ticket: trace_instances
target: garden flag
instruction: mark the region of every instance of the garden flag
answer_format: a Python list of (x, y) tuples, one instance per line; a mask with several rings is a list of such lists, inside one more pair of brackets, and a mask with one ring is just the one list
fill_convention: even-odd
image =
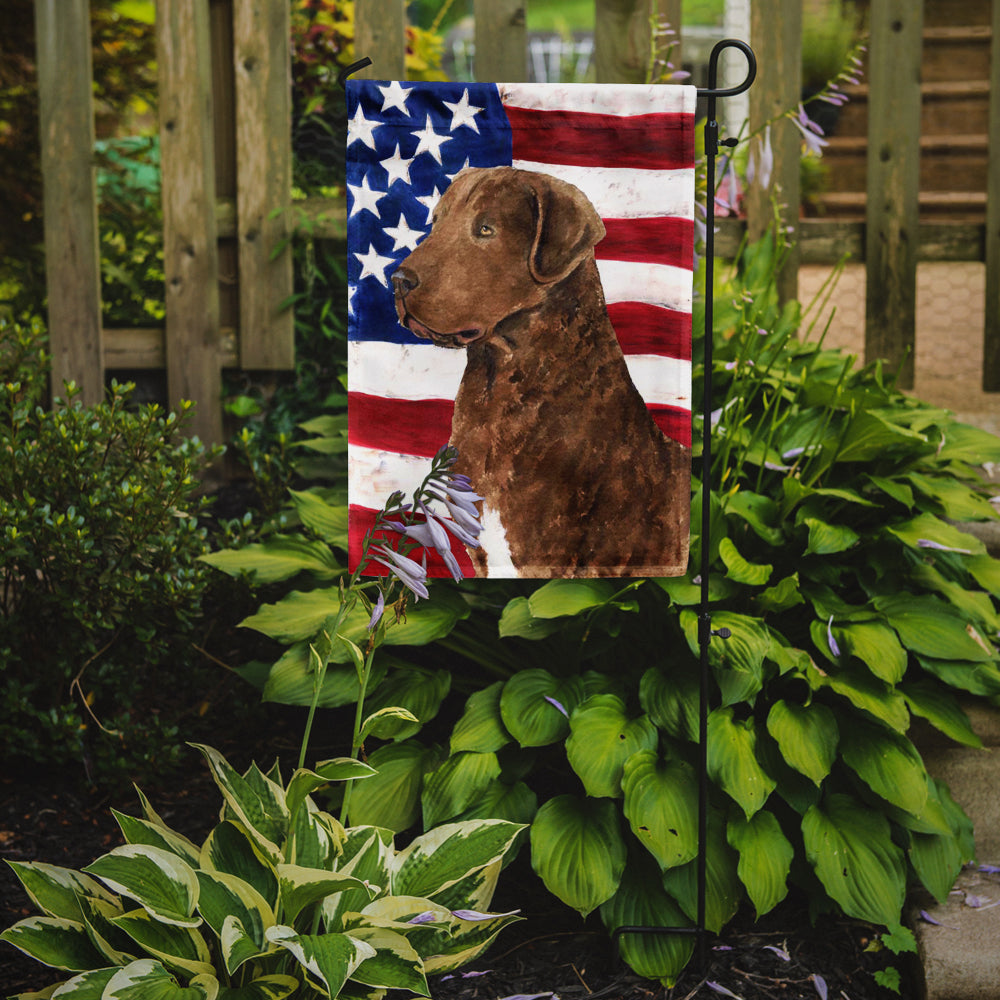
[[(465, 574), (498, 577), (666, 576), (686, 573), (690, 498), (692, 278), (694, 221), (694, 88), (675, 86), (420, 83), (348, 81), (349, 531), (352, 569), (360, 559), (364, 535), (391, 492), (419, 487), (438, 449), (449, 443), (459, 451), (454, 471), (469, 477), (484, 525), (476, 548), (452, 537), (452, 550)], [(427, 550), (429, 575), (447, 572), (436, 552)]]

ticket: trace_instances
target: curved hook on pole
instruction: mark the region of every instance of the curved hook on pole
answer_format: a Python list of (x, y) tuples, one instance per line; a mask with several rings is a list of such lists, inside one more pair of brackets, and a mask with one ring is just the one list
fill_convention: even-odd
[(372, 60), (368, 57), (363, 58), (342, 68), (339, 72), (337, 78), (337, 83), (342, 89), (346, 89), (346, 81), (348, 77), (372, 64)]
[[(723, 39), (715, 44), (709, 57), (708, 76), (709, 87), (698, 90), (698, 96), (713, 98), (735, 96), (748, 90), (755, 80), (757, 69), (757, 64), (755, 54), (749, 44), (739, 39)], [(718, 62), (722, 52), (728, 48), (736, 48), (743, 52), (749, 65), (747, 75), (742, 83), (734, 87), (717, 89)]]

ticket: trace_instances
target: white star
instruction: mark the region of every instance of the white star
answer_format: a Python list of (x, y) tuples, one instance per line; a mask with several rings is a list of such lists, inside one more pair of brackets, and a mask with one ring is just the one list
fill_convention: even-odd
[(384, 112), (393, 106), (409, 116), (406, 105), (407, 92), (403, 90), (399, 81), (392, 81), (386, 86), (378, 86), (378, 90), (382, 93), (384, 100), (381, 111)]
[(400, 148), (397, 142), (394, 154), (390, 157), (380, 161), (381, 166), (388, 172), (388, 186), (391, 186), (397, 180), (401, 180), (408, 185), (411, 183), (409, 175), (409, 168), (414, 159), (403, 159), (400, 154)]
[(370, 189), (367, 175), (363, 177), (361, 186), (348, 184), (347, 186), (353, 197), (353, 201), (349, 216), (352, 216), (364, 210), (368, 210), (378, 218), (377, 202), (383, 198), (387, 192), (381, 192)]
[(385, 227), (384, 232), (394, 239), (393, 253), (402, 249), (415, 250), (419, 241), (425, 235), (420, 231), (411, 229), (402, 213), (400, 213), (399, 221), (395, 227)]
[(451, 141), (451, 136), (438, 135), (434, 132), (431, 122), (431, 116), (427, 114), (424, 129), (410, 133), (419, 139), (418, 146), (414, 154), (414, 158), (422, 152), (428, 152), (438, 163), (442, 165), (440, 147), (444, 142)]
[(349, 284), (348, 287), (348, 311), (350, 315), (354, 315), (353, 302), (353, 298), (357, 290), (357, 286)]
[(349, 120), (347, 145), (350, 146), (354, 141), (359, 140), (374, 150), (376, 146), (373, 134), (375, 128), (380, 127), (380, 123), (365, 119), (361, 105), (359, 104), (354, 118)]
[(469, 160), (467, 157), (463, 165), (459, 170), (454, 173), (450, 174), (445, 174), (449, 182), (454, 180), (461, 171), (467, 169), (470, 165)]
[(469, 90), (466, 88), (460, 101), (456, 103), (444, 101), (444, 105), (452, 112), (452, 119), (449, 131), (454, 131), (460, 126), (467, 126), (478, 133), (479, 129), (474, 117), (485, 108), (469, 105)]
[(416, 198), (416, 200), (425, 206), (428, 210), (427, 221), (428, 225), (432, 224), (434, 210), (441, 197), (441, 193), (435, 184), (432, 194), (425, 196)]
[(395, 262), (393, 258), (380, 255), (374, 248), (370, 243), (369, 250), (364, 254), (355, 252), (354, 256), (362, 263), (362, 271), (358, 282), (369, 276), (375, 277), (382, 285), (388, 288), (388, 284), (385, 273), (386, 268)]

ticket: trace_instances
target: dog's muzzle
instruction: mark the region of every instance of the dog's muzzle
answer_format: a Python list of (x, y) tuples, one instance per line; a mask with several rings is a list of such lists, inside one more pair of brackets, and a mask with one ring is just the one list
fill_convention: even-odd
[(407, 296), (419, 283), (419, 279), (411, 272), (401, 266), (392, 277), (395, 306), (400, 324), (422, 339), (428, 339), (438, 346), (453, 349), (461, 349), (483, 337), (484, 331), (477, 328), (469, 328), (450, 333), (442, 333), (433, 329), (420, 321), (408, 310), (406, 303)]

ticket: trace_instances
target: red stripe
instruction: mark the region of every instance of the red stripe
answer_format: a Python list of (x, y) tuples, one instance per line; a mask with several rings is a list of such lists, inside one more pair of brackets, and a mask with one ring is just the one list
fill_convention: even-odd
[(349, 443), (375, 449), (430, 458), (450, 439), (454, 401), (446, 399), (402, 400), (352, 392), (348, 395), (349, 411)]
[(595, 247), (596, 259), (671, 265), (689, 270), (693, 269), (693, 249), (694, 227), (693, 221), (676, 217), (667, 216), (626, 219), (604, 218), (606, 236)]
[(687, 447), (691, 446), (691, 410), (655, 404), (649, 404), (648, 408), (656, 424), (666, 436)]
[(673, 311), (660, 306), (639, 302), (616, 302), (608, 305), (608, 313), (625, 354), (655, 354), (683, 360), (691, 360), (691, 339), (692, 319), (689, 313)]
[(624, 116), (565, 111), (544, 111), (507, 106), (505, 110), (512, 128), (513, 159), (578, 166), (600, 166), (660, 170), (691, 168), (694, 164), (694, 131), (692, 114), (670, 113)]
[[(353, 572), (362, 557), (364, 535), (374, 527), (377, 511), (356, 505), (350, 505), (349, 510), (349, 569)], [(433, 549), (427, 550), (418, 546), (406, 554), (419, 563), (427, 553), (427, 572), (429, 577), (450, 577), (451, 575), (440, 556)], [(476, 575), (471, 559), (464, 545), (456, 539), (452, 538), (452, 550), (464, 575), (471, 578)], [(389, 570), (377, 563), (370, 563), (364, 575), (376, 576), (387, 575)]]

